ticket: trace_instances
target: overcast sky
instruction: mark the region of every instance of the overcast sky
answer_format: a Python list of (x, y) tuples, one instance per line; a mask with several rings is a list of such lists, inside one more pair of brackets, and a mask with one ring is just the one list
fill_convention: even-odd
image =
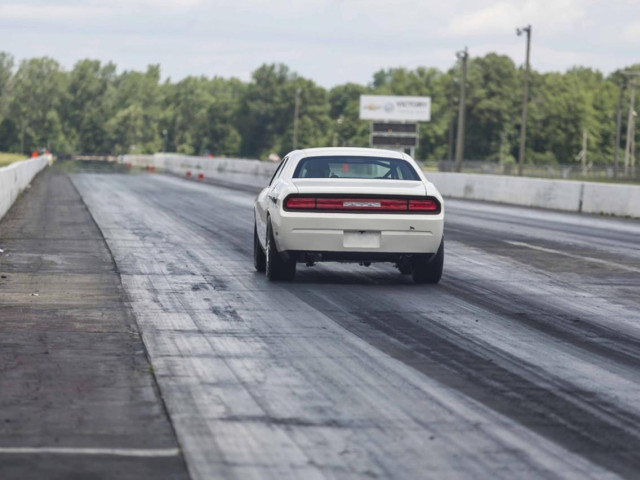
[(520, 65), (524, 60), (525, 40), (515, 34), (515, 27), (533, 24), (532, 66), (540, 71), (565, 70), (575, 65), (589, 66), (608, 72), (640, 61), (640, 0), (300, 0), (296, 2), (278, 0), (0, 0), (0, 50), (13, 54), (18, 60), (38, 56), (51, 56), (70, 69), (78, 59), (89, 58), (115, 62), (120, 69), (144, 69), (150, 63), (161, 63), (163, 76), (177, 80), (189, 75), (234, 76), (246, 80), (261, 63), (282, 62), (298, 73), (328, 87), (347, 82), (368, 83), (379, 68), (430, 66), (446, 69), (453, 65), (456, 51), (468, 46), (472, 57), (494, 52), (509, 55)]

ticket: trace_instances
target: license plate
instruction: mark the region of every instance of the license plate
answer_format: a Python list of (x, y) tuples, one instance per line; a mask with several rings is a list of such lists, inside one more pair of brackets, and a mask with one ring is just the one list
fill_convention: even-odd
[(344, 248), (380, 248), (380, 231), (344, 231), (343, 238), (343, 244)]

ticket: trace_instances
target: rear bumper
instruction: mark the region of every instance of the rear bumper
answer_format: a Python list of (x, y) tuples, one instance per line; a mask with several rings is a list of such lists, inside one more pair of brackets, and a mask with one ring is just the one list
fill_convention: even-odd
[(400, 263), (404, 260), (408, 260), (417, 257), (422, 257), (428, 260), (435, 254), (427, 254), (419, 253), (413, 254), (394, 252), (336, 252), (326, 251), (322, 252), (316, 251), (301, 251), (288, 250), (279, 253), (286, 260), (293, 259), (297, 262), (302, 263), (329, 262), (360, 263), (369, 262), (373, 263), (382, 262)]
[(359, 254), (363, 258), (369, 255), (364, 261), (368, 261), (377, 255), (388, 254), (395, 257), (410, 254), (434, 254), (438, 249), (442, 240), (444, 220), (444, 212), (434, 215), (319, 213), (296, 213), (280, 211), (271, 217), (277, 247), (279, 252), (319, 252), (328, 258), (328, 253)]

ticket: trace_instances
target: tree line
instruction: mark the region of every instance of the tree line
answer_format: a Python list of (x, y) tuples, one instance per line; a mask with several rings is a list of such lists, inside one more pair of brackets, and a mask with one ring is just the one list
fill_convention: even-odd
[[(265, 158), (269, 153), (286, 154), (292, 147), (296, 90), (300, 89), (298, 147), (369, 145), (369, 123), (358, 119), (360, 94), (421, 95), (432, 97), (432, 121), (420, 124), (420, 138), (416, 156), (421, 160), (449, 159), (456, 118), (459, 68), (456, 64), (445, 72), (432, 67), (379, 69), (369, 84), (346, 83), (327, 89), (279, 64), (264, 64), (254, 71), (249, 82), (233, 78), (190, 76), (179, 81), (162, 80), (160, 66), (151, 64), (145, 71), (118, 71), (115, 64), (82, 59), (69, 71), (49, 57), (26, 59), (17, 64), (10, 54), (0, 52), (0, 151), (27, 153), (40, 146), (56, 153), (109, 154), (171, 152)], [(562, 73), (531, 72), (529, 112), (527, 131), (527, 161), (539, 164), (568, 163), (577, 160), (586, 130), (590, 163), (611, 165), (614, 155), (617, 109), (624, 70), (640, 69), (638, 64), (606, 75), (597, 70), (578, 66)], [(492, 53), (469, 60), (467, 85), (465, 159), (514, 161), (517, 154), (522, 93), (523, 71), (509, 57)], [(622, 142), (624, 146), (629, 91), (623, 93)]]

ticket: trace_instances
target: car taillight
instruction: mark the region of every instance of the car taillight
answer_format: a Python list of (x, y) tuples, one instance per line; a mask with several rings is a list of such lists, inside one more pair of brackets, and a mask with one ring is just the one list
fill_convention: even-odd
[(316, 199), (307, 197), (290, 197), (286, 202), (286, 208), (291, 209), (303, 209), (307, 210), (316, 208)]
[(428, 211), (433, 212), (438, 211), (439, 207), (438, 203), (436, 201), (429, 199), (424, 200), (409, 200), (408, 204), (409, 206), (409, 211)]
[(440, 204), (436, 199), (430, 198), (421, 199), (399, 198), (341, 197), (327, 197), (291, 196), (286, 199), (284, 207), (288, 210), (322, 211), (327, 212), (335, 211), (344, 212), (350, 211), (389, 212), (438, 213), (440, 210)]

